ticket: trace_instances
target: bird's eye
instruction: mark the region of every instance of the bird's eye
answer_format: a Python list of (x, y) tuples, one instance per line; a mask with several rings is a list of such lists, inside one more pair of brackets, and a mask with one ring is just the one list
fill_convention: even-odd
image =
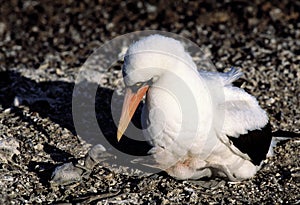
[(130, 87), (132, 91), (136, 93), (143, 85), (145, 83), (141, 82), (139, 82), (131, 86), (128, 87)]
[(142, 83), (141, 82), (134, 84), (138, 87), (141, 87), (142, 85)]

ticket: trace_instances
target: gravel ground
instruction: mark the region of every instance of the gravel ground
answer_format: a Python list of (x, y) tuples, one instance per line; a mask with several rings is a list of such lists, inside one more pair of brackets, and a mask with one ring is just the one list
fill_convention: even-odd
[[(300, 204), (300, 129), (300, 1), (264, 1), (258, 0), (253, 3), (241, 0), (228, 0), (217, 3), (212, 1), (164, 2), (151, 1), (147, 3), (140, 1), (82, 1), (64, 0), (22, 1), (0, 1), (0, 191), (0, 204), (74, 203), (93, 204), (176, 204), (180, 203), (189, 204), (207, 203), (212, 204), (228, 203), (235, 204)], [(246, 73), (239, 83), (244, 89), (257, 97), (261, 105), (269, 114), (274, 135), (286, 135), (294, 138), (276, 145), (274, 156), (267, 159), (262, 169), (251, 179), (238, 183), (231, 183), (217, 179), (218, 186), (206, 187), (187, 181), (177, 181), (163, 174), (150, 177), (136, 175), (135, 170), (103, 161), (114, 156), (107, 156), (105, 150), (98, 156), (93, 156), (90, 145), (76, 134), (72, 117), (72, 95), (75, 79), (81, 66), (93, 51), (104, 43), (122, 34), (145, 29), (154, 29), (172, 32), (187, 38), (199, 45), (220, 71), (232, 66), (239, 67)], [(105, 74), (105, 78), (100, 82), (96, 99), (96, 109), (99, 124), (106, 136), (115, 138), (116, 128), (109, 120), (110, 112), (110, 99), (114, 88), (123, 88), (119, 62)], [(72, 173), (63, 175), (51, 176), (55, 169), (57, 173)], [(127, 144), (120, 144), (121, 149), (129, 148)]]

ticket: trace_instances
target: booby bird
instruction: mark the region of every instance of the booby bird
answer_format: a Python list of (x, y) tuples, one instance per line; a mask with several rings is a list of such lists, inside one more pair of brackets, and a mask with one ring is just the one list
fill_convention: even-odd
[(178, 40), (156, 34), (144, 38), (132, 44), (128, 49), (125, 55), (122, 69), (126, 91), (116, 139), (120, 140), (130, 122), (133, 115), (143, 97), (146, 96), (142, 112), (142, 122), (144, 135), (153, 148), (149, 151), (158, 167), (177, 179), (200, 179), (206, 177), (224, 177), (231, 181), (240, 181), (254, 176), (261, 166), (261, 162), (270, 151), (271, 137), (271, 132), (266, 112), (260, 107), (256, 99), (239, 87), (235, 87), (232, 83), (243, 75), (241, 71), (233, 68), (228, 72), (224, 73), (202, 71), (198, 71), (196, 65), (189, 54)]

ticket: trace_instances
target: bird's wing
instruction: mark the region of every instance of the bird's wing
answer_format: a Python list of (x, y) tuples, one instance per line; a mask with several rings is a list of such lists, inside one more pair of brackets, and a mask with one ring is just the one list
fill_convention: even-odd
[(268, 122), (268, 117), (266, 113), (259, 105), (257, 101), (254, 97), (247, 93), (243, 90), (237, 87), (235, 87), (228, 85), (223, 88), (224, 97), (224, 101), (219, 104), (218, 107), (219, 116), (223, 116), (223, 122), (221, 122), (222, 126), (222, 132), (228, 136), (235, 137), (239, 137), (239, 135), (245, 134), (249, 131), (263, 128)]
[(271, 128), (270, 124), (268, 122), (268, 117), (266, 113), (259, 105), (256, 99), (252, 96), (247, 93), (243, 90), (239, 88), (231, 86), (224, 87), (224, 92), (225, 100), (219, 107), (222, 112), (224, 112), (224, 120), (220, 135), (218, 135), (223, 143), (227, 144), (227, 146), (232, 148), (231, 143), (226, 139), (229, 139), (238, 150), (250, 157), (252, 163), (259, 166), (261, 163), (261, 161), (265, 159), (267, 154), (273, 148), (270, 145), (272, 139)]
[(239, 70), (231, 67), (231, 70), (225, 73), (220, 73), (204, 71), (200, 71), (199, 73), (206, 83), (211, 95), (215, 100), (217, 102), (215, 114), (217, 122), (215, 124), (219, 128), (215, 128), (223, 135), (234, 137), (238, 137), (243, 134), (245, 134), (249, 131), (262, 128), (268, 123), (268, 117), (266, 113), (259, 105), (256, 99), (252, 96), (244, 91), (243, 89), (233, 86), (232, 83), (244, 74)]
[(212, 79), (212, 77), (207, 74), (206, 79), (210, 79), (212, 83), (208, 86), (213, 87), (214, 97), (217, 101), (215, 117), (215, 123), (214, 123), (218, 138), (225, 144), (235, 153), (246, 159), (248, 156), (255, 165), (260, 165), (261, 160), (265, 159), (267, 153), (269, 149), (272, 136), (271, 135), (271, 129), (268, 125), (268, 117), (265, 111), (260, 107), (256, 98), (247, 93), (242, 89), (234, 86), (231, 84), (243, 74), (238, 70), (232, 69), (229, 72), (217, 75), (211, 75), (220, 80)]

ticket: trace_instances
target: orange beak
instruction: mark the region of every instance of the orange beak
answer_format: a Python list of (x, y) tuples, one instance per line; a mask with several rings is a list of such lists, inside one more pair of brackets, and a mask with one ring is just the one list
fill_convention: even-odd
[(122, 136), (129, 124), (137, 107), (142, 99), (146, 93), (149, 87), (148, 85), (147, 85), (142, 87), (136, 92), (138, 93), (133, 93), (131, 89), (129, 88), (126, 89), (126, 91), (120, 119), (117, 134), (117, 139), (119, 142)]

